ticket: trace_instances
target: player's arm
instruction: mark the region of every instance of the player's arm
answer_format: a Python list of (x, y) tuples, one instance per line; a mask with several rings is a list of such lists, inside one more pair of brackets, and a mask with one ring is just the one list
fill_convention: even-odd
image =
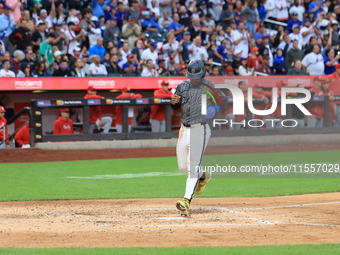
[(53, 134), (56, 135), (60, 134), (60, 130), (59, 123), (57, 120), (54, 122)]
[(172, 94), (171, 101), (171, 108), (174, 110), (179, 110), (177, 109), (181, 108), (181, 99), (180, 92), (181, 84), (179, 84), (176, 89), (176, 91), (173, 96)]

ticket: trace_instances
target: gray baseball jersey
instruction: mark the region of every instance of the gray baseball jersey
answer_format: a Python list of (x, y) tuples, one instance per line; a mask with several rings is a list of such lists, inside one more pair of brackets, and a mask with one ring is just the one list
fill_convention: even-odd
[[(190, 80), (182, 81), (178, 86), (176, 90), (175, 95), (182, 96), (180, 101), (181, 105), (181, 109), (182, 115), (181, 122), (186, 125), (200, 123), (207, 123), (208, 121), (202, 113), (201, 104), (202, 106), (202, 100), (201, 98), (202, 94), (207, 94), (207, 107), (214, 106), (216, 105), (214, 101), (215, 100), (218, 106), (219, 104), (216, 93), (209, 88), (210, 87), (215, 88), (215, 84), (210, 81), (204, 78), (200, 83), (196, 85), (192, 84)], [(215, 89), (222, 101), (227, 99), (226, 95), (219, 89)], [(214, 99), (207, 92), (208, 90)]]

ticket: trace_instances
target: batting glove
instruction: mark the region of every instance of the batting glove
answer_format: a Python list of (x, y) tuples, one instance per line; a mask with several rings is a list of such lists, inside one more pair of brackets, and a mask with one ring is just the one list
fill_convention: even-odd
[(220, 112), (220, 106), (211, 106), (207, 108), (207, 113), (205, 117), (206, 119), (210, 119), (214, 117), (219, 110)]

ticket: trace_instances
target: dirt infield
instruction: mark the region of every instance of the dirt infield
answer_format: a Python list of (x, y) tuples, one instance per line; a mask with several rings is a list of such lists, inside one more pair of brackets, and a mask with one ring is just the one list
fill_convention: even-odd
[[(340, 193), (326, 193), (294, 196), (259, 198), (196, 198), (193, 202), (191, 209), (191, 216), (187, 218), (180, 217), (174, 205), (177, 199), (146, 199), (112, 200), (58, 201), (6, 202), (0, 203), (0, 247), (30, 248), (71, 247), (165, 247), (210, 246), (266, 245), (338, 243), (340, 239)], [(38, 162), (118, 158), (175, 156), (175, 148), (159, 148), (155, 149), (145, 149), (90, 151), (44, 151), (36, 149), (14, 149), (1, 151), (1, 162)], [(340, 150), (340, 144), (316, 144), (300, 145), (296, 144), (279, 146), (254, 146), (208, 147), (206, 154), (302, 151), (329, 150)]]
[(252, 245), (308, 244), (337, 243), (340, 239), (340, 193), (262, 198), (209, 198), (195, 199), (192, 208), (192, 215), (188, 218), (180, 217), (174, 207), (175, 199), (152, 199), (80, 201), (5, 202), (0, 204), (0, 247), (24, 247), (28, 248), (53, 247), (173, 247), (196, 246), (227, 246)]

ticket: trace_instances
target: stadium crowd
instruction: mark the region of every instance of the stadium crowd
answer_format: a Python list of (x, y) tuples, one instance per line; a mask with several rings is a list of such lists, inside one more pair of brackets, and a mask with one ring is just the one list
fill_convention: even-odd
[(0, 0), (0, 77), (44, 77), (48, 76), (69, 77), (102, 76), (178, 76), (185, 75), (187, 65), (191, 59), (203, 59), (206, 66), (206, 75), (232, 75), (251, 76), (255, 73), (269, 75), (326, 75), (334, 73), (340, 57), (339, 38), (340, 5), (337, 1), (297, 0), (293, 2), (284, 0), (232, 0), (228, 1), (220, 0), (83, 0)]

